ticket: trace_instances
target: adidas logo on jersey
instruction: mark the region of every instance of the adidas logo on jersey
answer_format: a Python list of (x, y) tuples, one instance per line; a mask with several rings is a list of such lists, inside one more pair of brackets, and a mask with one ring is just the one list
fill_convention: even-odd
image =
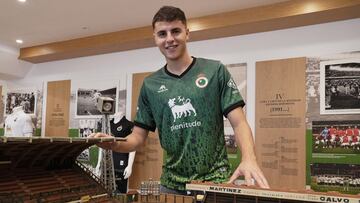
[(231, 77), (227, 84), (230, 88), (237, 89), (237, 87), (233, 79)]
[(160, 93), (168, 90), (165, 86), (166, 85), (161, 85), (158, 91), (156, 92)]

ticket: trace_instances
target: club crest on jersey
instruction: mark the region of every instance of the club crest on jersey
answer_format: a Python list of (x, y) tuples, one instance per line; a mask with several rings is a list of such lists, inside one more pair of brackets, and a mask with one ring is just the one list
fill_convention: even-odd
[(237, 87), (233, 79), (231, 77), (230, 79), (227, 83), (227, 84), (230, 88), (237, 89)]
[[(173, 118), (174, 118), (173, 122), (177, 121), (175, 120), (184, 117), (191, 116), (189, 115), (197, 116), (196, 111), (192, 104), (191, 105), (191, 101), (188, 97), (185, 101), (185, 98), (180, 96), (177, 97), (179, 98), (173, 98), (169, 99), (168, 104), (172, 112)], [(182, 104), (175, 104), (177, 103), (181, 103)], [(177, 99), (177, 102), (176, 101)]]
[(208, 79), (202, 74), (200, 75), (199, 75), (195, 82), (196, 86), (200, 88), (205, 88), (208, 84)]
[(160, 93), (168, 90), (165, 85), (161, 85), (158, 91), (156, 92)]

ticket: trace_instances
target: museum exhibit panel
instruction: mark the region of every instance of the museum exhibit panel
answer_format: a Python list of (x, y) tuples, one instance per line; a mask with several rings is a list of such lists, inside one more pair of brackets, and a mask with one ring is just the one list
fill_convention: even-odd
[[(162, 5), (156, 1), (152, 2), (156, 8), (144, 3), (141, 13), (149, 19), (144, 24), (122, 29), (116, 28), (104, 30), (106, 25), (115, 23), (121, 8), (102, 28), (80, 25), (82, 33), (65, 39), (60, 32), (52, 31), (53, 35), (59, 35), (58, 39), (40, 41), (16, 46), (15, 52), (8, 49), (9, 43), (3, 43), (5, 34), (0, 36), (0, 203), (22, 202), (108, 202), (211, 203), (280, 203), (315, 202), (360, 203), (360, 28), (360, 0), (293, 0), (247, 1), (248, 7), (234, 3), (233, 8), (221, 9), (226, 3), (201, 0), (191, 3), (184, 1), (185, 12), (189, 14), (188, 26), (190, 35), (187, 45), (196, 58), (208, 58), (221, 61), (233, 78), (226, 85), (238, 89), (246, 104), (243, 108), (254, 137), (256, 160), (270, 185), (270, 189), (263, 189), (256, 186), (246, 186), (242, 176), (234, 184), (202, 181), (193, 181), (186, 184), (188, 196), (160, 193), (160, 179), (167, 153), (163, 150), (158, 131), (150, 132), (144, 144), (131, 153), (119, 153), (101, 149), (98, 145), (125, 140), (132, 131), (138, 107), (138, 99), (144, 79), (166, 65), (163, 57), (153, 42), (153, 29), (149, 23), (152, 16), (145, 12), (149, 10), (151, 14)], [(242, 157), (230, 121), (224, 117), (224, 139), (226, 153), (232, 173), (241, 162)], [(27, 2), (18, 7), (4, 1), (0, 3), (0, 12), (8, 19), (6, 9), (15, 13), (29, 5), (42, 5), (50, 11), (50, 6), (43, 2)], [(216, 7), (214, 3), (218, 3), (217, 12), (196, 16), (191, 8), (198, 10), (205, 4)], [(92, 133), (110, 133), (114, 138), (91, 138)], [(154, 94), (172, 89), (160, 82)], [(118, 8), (120, 1), (111, 0), (113, 5), (105, 6), (110, 15), (113, 11), (109, 7)], [(68, 4), (54, 1), (60, 11), (66, 13), (61, 6)], [(91, 3), (95, 9), (105, 4)], [(187, 111), (183, 109), (179, 113), (187, 115)], [(76, 30), (65, 26), (65, 31)], [(95, 19), (89, 17), (95, 27)], [(171, 108), (169, 104), (160, 108)], [(30, 15), (25, 11), (21, 16)], [(0, 25), (6, 27), (1, 20)]]
[[(291, 59), (283, 59), (279, 60), (256, 62), (256, 138), (255, 142), (257, 145), (257, 158), (260, 163), (262, 168), (269, 177), (270, 187), (281, 188), (285, 188), (304, 189), (305, 183), (305, 139), (304, 135), (305, 129), (305, 76), (306, 58), (295, 58)], [(285, 179), (289, 180), (289, 184), (285, 185), (281, 181)]]

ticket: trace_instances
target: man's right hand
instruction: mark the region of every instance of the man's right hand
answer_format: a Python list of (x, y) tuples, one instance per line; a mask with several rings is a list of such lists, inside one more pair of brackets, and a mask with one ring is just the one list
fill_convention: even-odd
[[(103, 149), (112, 150), (115, 145), (116, 145), (116, 141), (112, 142), (114, 141), (106, 141), (108, 142), (103, 142), (97, 143), (97, 146), (103, 148)], [(113, 138), (113, 136), (107, 134), (101, 133), (93, 133), (87, 137), (92, 138), (109, 138), (109, 137)]]

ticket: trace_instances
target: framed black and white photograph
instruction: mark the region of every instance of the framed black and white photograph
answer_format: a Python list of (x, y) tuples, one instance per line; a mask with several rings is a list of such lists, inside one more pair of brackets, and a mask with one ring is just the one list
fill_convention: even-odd
[(358, 194), (360, 191), (360, 166), (355, 164), (349, 164), (327, 163), (310, 163), (311, 181), (311, 188), (316, 191), (322, 191), (320, 192), (329, 191), (337, 191), (343, 193), (354, 194)]
[[(97, 132), (96, 131), (96, 120), (94, 119), (80, 119), (79, 122), (79, 137), (82, 138), (86, 138), (93, 133)], [(90, 161), (90, 152), (89, 148), (87, 149), (85, 149), (77, 158), (77, 160), (82, 161)]]
[[(117, 87), (113, 87), (111, 88), (104, 89), (90, 88), (78, 88), (76, 92), (76, 116), (74, 117), (81, 118), (98, 118), (102, 115), (100, 111), (98, 110), (97, 105), (99, 97), (108, 97), (114, 100), (116, 104), (117, 102)], [(115, 109), (117, 106), (117, 104), (116, 106), (115, 104)]]
[(84, 138), (88, 137), (91, 134), (96, 132), (97, 122), (97, 120), (95, 119), (80, 119), (79, 122), (79, 137)]
[(360, 114), (360, 59), (346, 59), (344, 60), (324, 61), (320, 63), (320, 114)]
[(7, 115), (11, 114), (14, 107), (22, 106), (25, 113), (28, 114), (34, 115), (36, 111), (36, 97), (37, 95), (35, 90), (12, 90), (8, 92), (7, 91), (6, 97), (5, 114)]

